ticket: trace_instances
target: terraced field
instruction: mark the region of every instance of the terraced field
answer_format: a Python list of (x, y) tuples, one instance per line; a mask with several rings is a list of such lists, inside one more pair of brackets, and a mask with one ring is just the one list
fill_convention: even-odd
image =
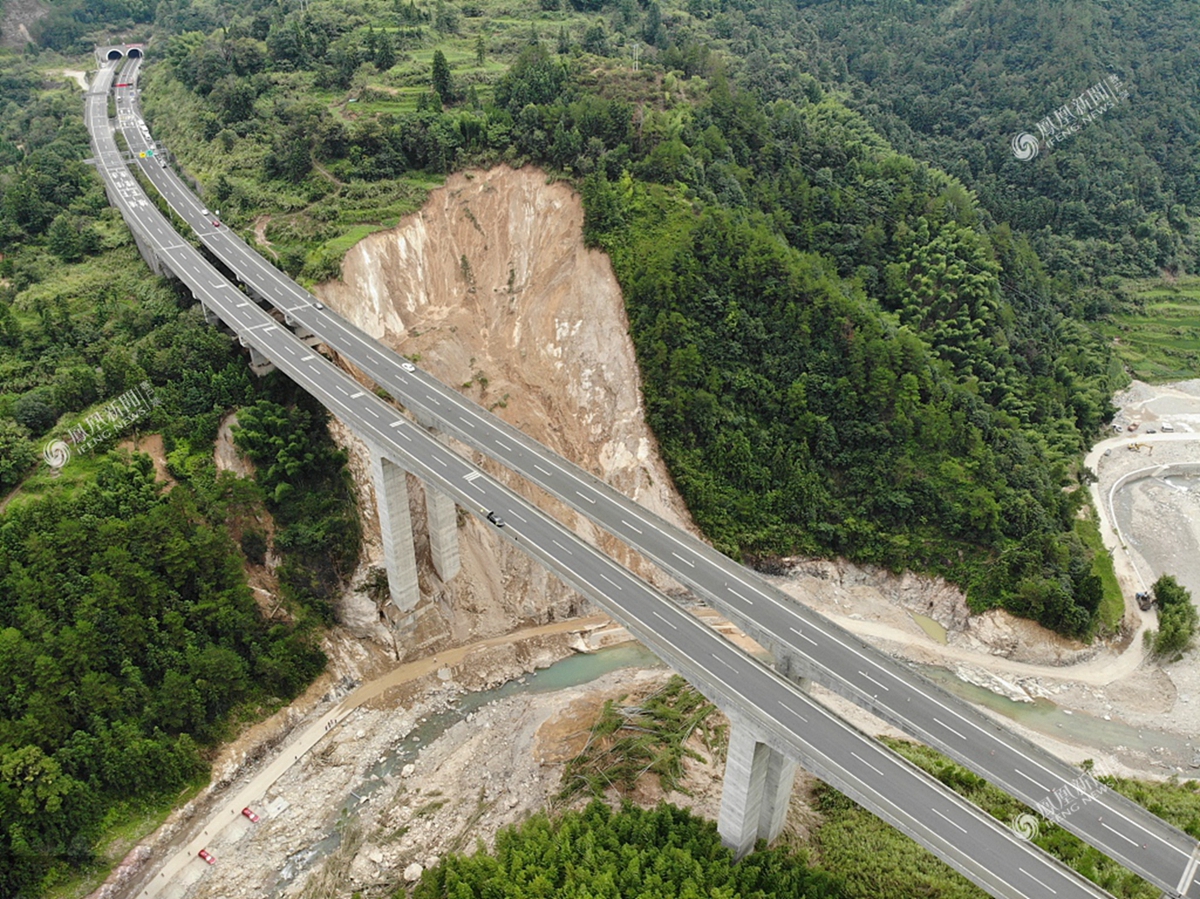
[(1100, 326), (1101, 332), (1112, 341), (1115, 349), (1133, 377), (1152, 383), (1159, 383), (1200, 377), (1200, 277), (1178, 281), (1172, 285), (1156, 282), (1139, 286), (1133, 293), (1142, 311), (1110, 315)]

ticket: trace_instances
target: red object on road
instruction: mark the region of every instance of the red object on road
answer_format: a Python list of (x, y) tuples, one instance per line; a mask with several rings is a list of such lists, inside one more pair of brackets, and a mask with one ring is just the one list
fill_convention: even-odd
[(260, 819), (259, 815), (257, 814), (248, 807), (242, 809), (242, 814), (246, 817), (253, 823), (257, 823)]
[(216, 860), (215, 856), (214, 856), (205, 849), (200, 849), (197, 855), (208, 864), (211, 865), (215, 864)]

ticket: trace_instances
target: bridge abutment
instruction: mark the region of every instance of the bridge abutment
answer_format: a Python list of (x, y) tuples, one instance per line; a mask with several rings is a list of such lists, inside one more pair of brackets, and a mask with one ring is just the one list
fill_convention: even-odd
[(732, 719), (718, 824), (723, 844), (732, 849), (739, 859), (751, 851), (759, 838), (771, 841), (782, 831), (793, 786), (796, 764), (760, 740), (751, 726)]

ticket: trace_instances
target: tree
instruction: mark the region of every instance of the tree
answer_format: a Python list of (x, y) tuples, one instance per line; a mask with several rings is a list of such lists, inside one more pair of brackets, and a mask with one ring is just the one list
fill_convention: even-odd
[(440, 98), (443, 104), (449, 104), (453, 96), (453, 89), (450, 69), (445, 56), (440, 49), (435, 51), (432, 64), (432, 85), (434, 90)]
[(599, 18), (586, 30), (582, 44), (583, 49), (587, 52), (603, 56), (609, 55), (609, 47), (608, 35), (603, 18)]
[(481, 67), (484, 63), (486, 44), (485, 37), (481, 31), (477, 36), (474, 44), (476, 65)]
[(13, 416), (17, 422), (35, 436), (40, 436), (50, 429), (57, 422), (60, 412), (53, 404), (52, 394), (49, 387), (40, 387), (21, 395), (13, 405)]
[(1162, 575), (1152, 587), (1159, 610), (1159, 630), (1151, 636), (1154, 652), (1161, 656), (1172, 656), (1186, 650), (1190, 644), (1198, 624), (1198, 614), (1189, 591), (1180, 585), (1174, 576)]
[(378, 36), (378, 46), (374, 58), (374, 63), (379, 72), (387, 72), (396, 65), (394, 42), (390, 33), (384, 32)]
[(29, 429), (10, 419), (0, 418), (0, 492), (5, 492), (18, 484), (37, 459), (38, 453), (32, 442)]
[(67, 214), (60, 214), (54, 219), (47, 233), (47, 239), (50, 250), (64, 262), (75, 262), (82, 258), (82, 250), (77, 226)]

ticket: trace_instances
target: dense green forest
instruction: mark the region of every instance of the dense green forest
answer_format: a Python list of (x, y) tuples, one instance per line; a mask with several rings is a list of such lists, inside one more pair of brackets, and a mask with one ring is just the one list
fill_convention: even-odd
[[(804, 0), (724, 12), (747, 78), (766, 98), (796, 94), (799, 78), (789, 67), (818, 73), (823, 82), (848, 93), (848, 101), (899, 149), (948, 171), (974, 190), (991, 217), (1025, 233), (1062, 290), (1080, 286), (1081, 310), (1094, 315), (1122, 296), (1114, 276), (1135, 277), (1195, 271), (1200, 263), (1200, 49), (1193, 38), (1200, 30), (1200, 10), (1196, 4), (1130, 0), (1102, 4), (1088, 0), (1002, 0), (862, 3), (849, 0)], [(1041, 134), (1036, 124), (1112, 74), (1131, 95), (1064, 142), (1045, 149), (1032, 161), (1017, 160), (1009, 145), (1014, 133)]]
[[(1075, 636), (1095, 631), (1103, 586), (1071, 524), (1083, 496), (1078, 456), (1110, 414), (1108, 398), (1121, 377), (1102, 341), (1072, 316), (1078, 298), (1048, 274), (1026, 235), (991, 218), (960, 180), (898, 152), (812, 74), (800, 72), (787, 96), (769, 96), (726, 53), (718, 16), (650, 3), (562, 8), (548, 0), (544, 9), (527, 9), (525, 27), (487, 6), (314, 4), (301, 11), (253, 5), (230, 19), (204, 3), (158, 8), (159, 52), (147, 71), (144, 102), (155, 127), (235, 227), (267, 213), (268, 255), (303, 279), (333, 276), (348, 242), (416, 206), (431, 176), (474, 162), (533, 160), (579, 179), (587, 209), (587, 238), (611, 252), (626, 295), (652, 423), (670, 467), (696, 518), (718, 545), (744, 557), (815, 552), (943, 573), (967, 587), (976, 609), (999, 605)], [(638, 67), (625, 52), (635, 40), (641, 49)]]
[[(156, 820), (170, 804), (206, 778), (208, 752), (243, 720), (267, 713), (302, 690), (325, 665), (316, 638), (332, 617), (332, 598), (358, 559), (358, 520), (343, 458), (325, 432), (326, 413), (282, 376), (254, 380), (229, 337), (208, 326), (176, 283), (151, 278), (91, 167), (78, 90), (56, 73), (65, 63), (31, 54), (0, 54), (0, 413), (0, 744), (0, 896), (36, 896), (76, 875), (103, 869), (97, 850), (105, 833), (129, 820)], [(65, 466), (55, 469), (40, 461), (42, 445), (86, 432), (92, 437), (111, 402), (132, 388), (154, 401), (97, 441), (74, 445)], [(222, 415), (244, 406), (237, 441), (258, 465), (258, 483), (216, 473), (212, 449)], [(278, 556), (279, 602), (269, 617), (252, 600), (242, 565), (263, 562), (268, 548)], [(160, 434), (173, 487), (167, 492), (146, 455), (108, 451), (131, 431)]]
[(473, 856), (451, 855), (426, 872), (412, 894), (415, 899), (460, 899), (483, 896), (511, 899), (553, 896), (562, 899), (613, 899), (636, 896), (645, 899), (698, 899), (702, 897), (728, 897), (732, 899), (841, 899), (843, 895), (836, 877), (809, 870), (801, 859), (781, 848), (754, 853), (736, 865), (731, 851), (722, 846), (715, 824), (667, 804), (648, 811), (628, 804), (616, 812), (597, 799), (580, 812), (568, 812), (553, 820), (539, 814), (519, 826), (499, 832), (493, 853), (480, 847)]
[[(112, 35), (151, 40), (143, 103), (155, 132), (230, 224), (254, 240), (253, 222), (266, 215), (264, 253), (306, 281), (333, 277), (352, 242), (416, 209), (441, 175), (470, 164), (535, 162), (580, 186), (587, 241), (610, 252), (625, 294), (652, 428), (695, 518), (718, 546), (749, 561), (805, 551), (943, 573), (965, 586), (976, 610), (999, 605), (1072, 635), (1094, 634), (1104, 585), (1072, 525), (1087, 492), (1079, 455), (1111, 414), (1108, 398), (1125, 376), (1091, 319), (1138, 308), (1119, 278), (1191, 271), (1197, 264), (1197, 7), (1140, 0), (1033, 2), (752, 2), (740, 0), (314, 0), (301, 4), (61, 0), (30, 28), (37, 43), (0, 60), (0, 495), (22, 485), (0, 520), (0, 767), (0, 868), (4, 893), (33, 895), (92, 862), (96, 835), (134, 805), (161, 801), (202, 775), (203, 750), (241, 714), (293, 695), (323, 663), (312, 639), (357, 551), (358, 533), (341, 457), (324, 437), (324, 413), (280, 377), (255, 384), (225, 338), (203, 324), (174, 284), (150, 278), (90, 167), (79, 93), (56, 74)], [(104, 402), (145, 380), (162, 403), (137, 428), (161, 432), (175, 488), (164, 493), (143, 456), (77, 457), (55, 478), (40, 461), (41, 447)], [(1067, 141), (1021, 162), (1008, 142), (1113, 71), (1133, 95)], [(248, 597), (238, 560), (260, 561), (268, 543), (259, 512), (274, 515), (287, 620), (265, 621)], [(221, 416), (244, 406), (238, 443), (259, 465), (256, 484), (216, 477), (210, 454)], [(832, 884), (812, 881), (810, 895), (838, 895)]]

